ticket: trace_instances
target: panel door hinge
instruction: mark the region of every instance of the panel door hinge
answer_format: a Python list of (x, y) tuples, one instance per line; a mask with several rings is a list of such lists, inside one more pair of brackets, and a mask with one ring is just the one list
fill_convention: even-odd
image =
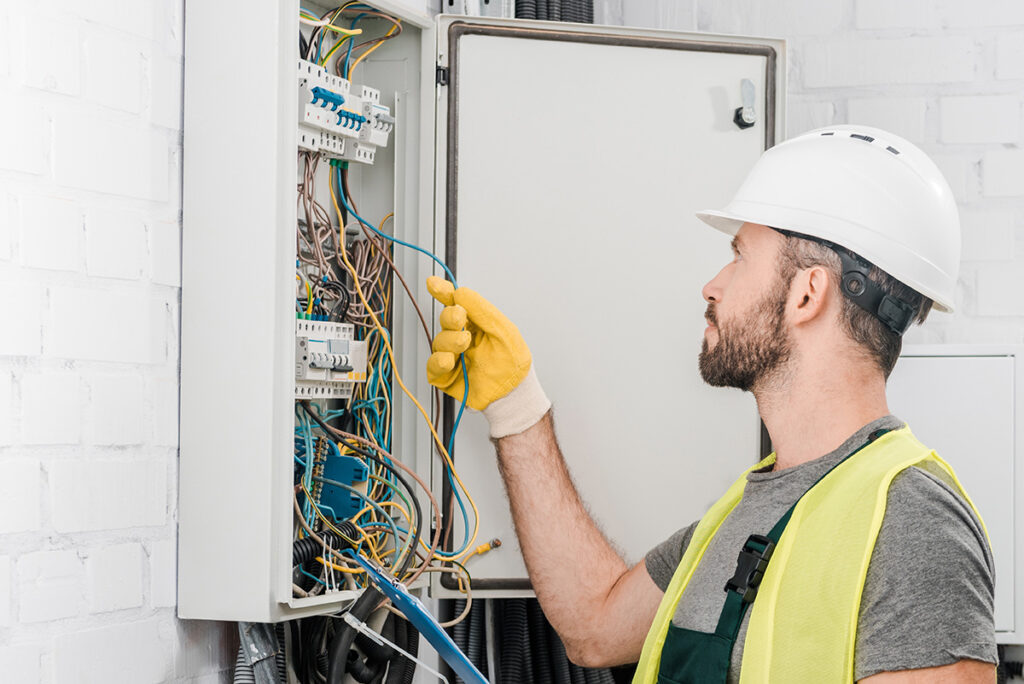
[(436, 84), (443, 86), (447, 86), (449, 83), (449, 67), (436, 66)]

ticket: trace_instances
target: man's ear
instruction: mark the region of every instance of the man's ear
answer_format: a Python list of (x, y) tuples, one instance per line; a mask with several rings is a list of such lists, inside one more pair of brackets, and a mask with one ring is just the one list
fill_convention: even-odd
[(789, 301), (790, 307), (790, 319), (794, 325), (804, 324), (822, 316), (828, 307), (829, 296), (833, 289), (833, 284), (826, 268), (822, 266), (813, 266), (806, 269), (799, 270), (795, 275), (791, 283)]

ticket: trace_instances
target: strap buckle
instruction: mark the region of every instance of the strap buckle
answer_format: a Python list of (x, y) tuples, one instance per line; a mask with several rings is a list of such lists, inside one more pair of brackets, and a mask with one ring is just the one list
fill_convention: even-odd
[(737, 592), (745, 603), (753, 602), (775, 547), (775, 542), (765, 536), (756, 534), (749, 536), (738, 556), (736, 570), (732, 578), (728, 579), (724, 590)]

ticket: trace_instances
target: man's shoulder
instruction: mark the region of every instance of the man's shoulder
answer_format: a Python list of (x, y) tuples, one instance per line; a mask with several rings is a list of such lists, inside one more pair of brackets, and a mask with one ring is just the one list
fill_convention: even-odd
[(857, 638), (856, 675), (859, 679), (881, 671), (939, 666), (964, 658), (995, 662), (994, 617), (994, 564), (985, 532), (978, 516), (944, 468), (928, 461), (901, 471), (893, 480), (888, 491), (886, 510), (869, 565), (862, 596)]
[(937, 517), (956, 520), (969, 525), (973, 532), (980, 533), (984, 538), (984, 529), (975, 510), (964, 496), (949, 471), (936, 461), (927, 460), (904, 469), (894, 477), (889, 487), (884, 524), (892, 524), (894, 517), (907, 522), (920, 521), (928, 517)]

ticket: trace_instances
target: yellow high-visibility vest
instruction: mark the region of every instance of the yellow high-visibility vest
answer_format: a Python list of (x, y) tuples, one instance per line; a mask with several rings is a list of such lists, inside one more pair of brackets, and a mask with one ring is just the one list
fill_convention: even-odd
[[(869, 564), (885, 511), (888, 489), (894, 477), (908, 467), (929, 461), (945, 471), (977, 515), (977, 511), (950, 466), (931, 450), (920, 443), (907, 427), (886, 433), (834, 469), (802, 497), (776, 547), (753, 603), (743, 649), (740, 684), (806, 682), (853, 682), (855, 641), (862, 592)], [(774, 463), (774, 453), (743, 474), (699, 522), (660, 605), (644, 645), (633, 684), (657, 684), (662, 647), (681, 596), (715, 533), (742, 497), (748, 473)]]

